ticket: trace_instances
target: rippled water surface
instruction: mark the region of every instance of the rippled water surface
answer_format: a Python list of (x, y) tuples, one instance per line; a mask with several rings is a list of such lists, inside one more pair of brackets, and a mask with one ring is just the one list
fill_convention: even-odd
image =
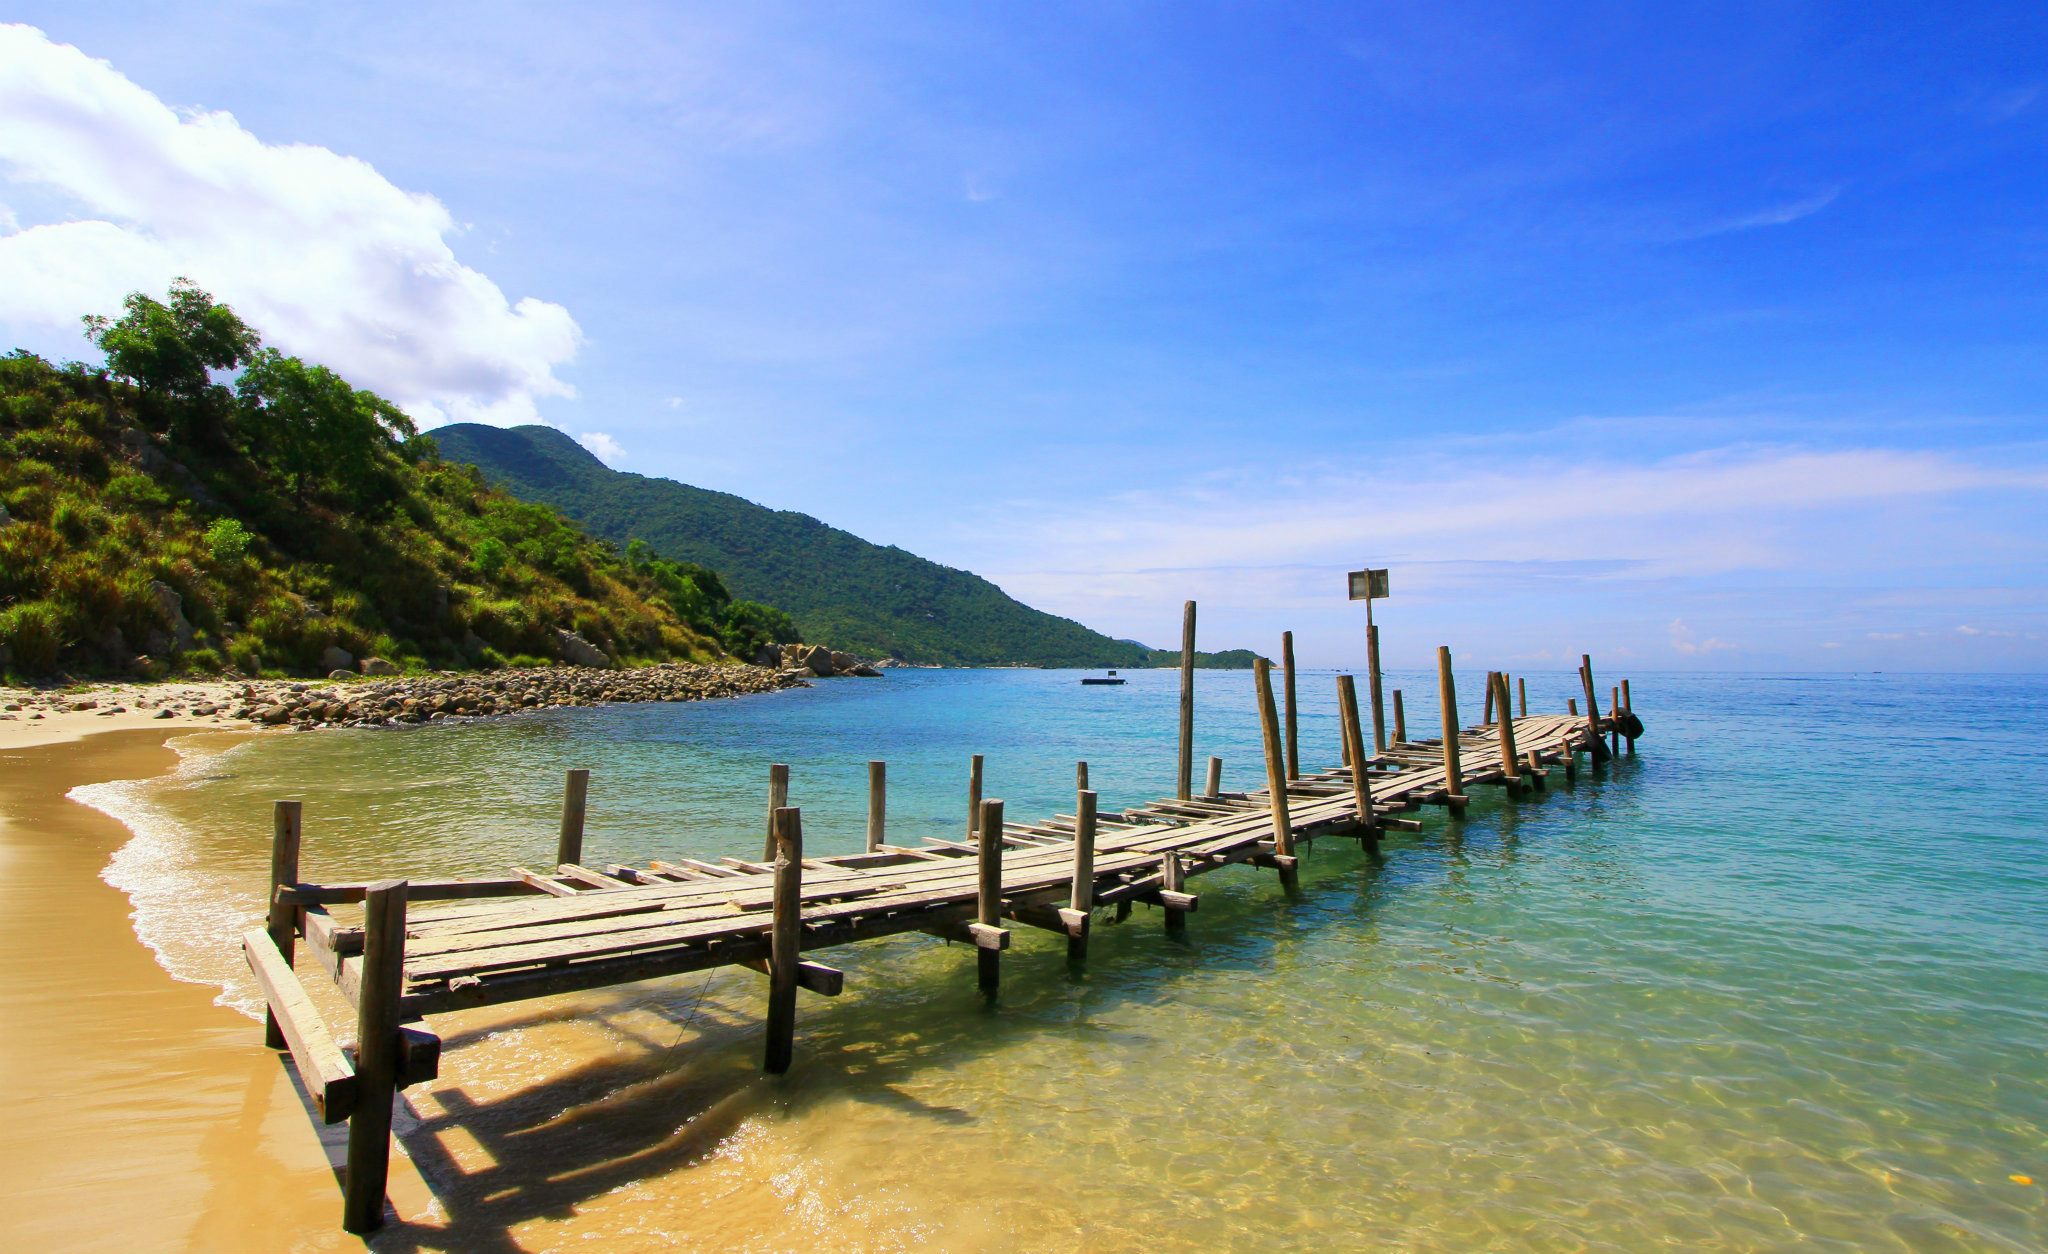
[[(1465, 820), (1390, 839), (1379, 865), (1334, 842), (1312, 852), (1297, 899), (1246, 867), (1203, 878), (1186, 938), (1167, 938), (1152, 912), (1098, 930), (1086, 972), (1070, 972), (1056, 938), (1020, 934), (994, 1007), (975, 995), (971, 954), (919, 936), (832, 952), (848, 993), (800, 1003), (797, 1070), (783, 1082), (756, 1077), (763, 981), (744, 970), (680, 978), (453, 1020), (443, 1082), (412, 1097), (425, 1123), (408, 1138), (459, 1230), (516, 1232), (523, 1248), (712, 1235), (736, 1248), (784, 1248), (801, 1235), (842, 1248), (1225, 1248), (1710, 1249), (2048, 1249), (2042, 1180), (2048, 1180), (2048, 739), (2048, 681), (2037, 677), (1640, 676), (1634, 700), (1650, 728), (1638, 754), (1518, 806), (1484, 796)], [(760, 853), (768, 762), (790, 762), (811, 851), (853, 850), (862, 840), (866, 760), (889, 760), (891, 839), (958, 834), (965, 821), (966, 755), (987, 754), (987, 791), (1025, 818), (1071, 809), (1074, 760), (1087, 759), (1108, 808), (1171, 790), (1175, 676), (1137, 671), (1126, 688), (1082, 688), (1072, 672), (897, 672), (887, 678), (717, 703), (549, 712), (493, 724), (185, 742), (185, 768), (165, 780), (81, 790), (138, 831), (108, 875), (136, 898), (138, 928), (173, 972), (251, 1004), (231, 938), (259, 910), (271, 797), (304, 798), (308, 879), (490, 872), (549, 861), (562, 770), (594, 768), (586, 862)], [(1249, 675), (1201, 675), (1197, 754), (1225, 757), (1225, 787), (1252, 786), (1260, 772)], [(1336, 757), (1331, 676), (1303, 676), (1305, 760)], [(1433, 677), (1399, 673), (1415, 735), (1435, 724)], [(1531, 708), (1560, 709), (1575, 676), (1530, 675)]]

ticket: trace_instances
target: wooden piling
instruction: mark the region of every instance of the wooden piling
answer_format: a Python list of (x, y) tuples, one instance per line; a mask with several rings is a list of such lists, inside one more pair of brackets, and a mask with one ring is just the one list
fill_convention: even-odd
[(1495, 686), (1500, 677), (1500, 673), (1496, 671), (1489, 671), (1486, 676), (1485, 685), (1484, 705), (1481, 726), (1491, 726), (1494, 722)]
[(1086, 791), (1090, 789), (1089, 774), (1089, 764), (1085, 761), (1078, 761), (1076, 767), (1076, 791)]
[[(1609, 746), (1611, 755), (1618, 754), (1621, 748), (1621, 738), (1619, 725), (1610, 721)], [(1609, 708), (1611, 720), (1618, 718), (1621, 708), (1620, 687), (1616, 685), (1610, 689), (1610, 703)]]
[[(999, 928), (1001, 920), (1002, 900), (1003, 802), (997, 798), (982, 802), (978, 842), (977, 921), (985, 928)], [(992, 995), (998, 991), (1000, 980), (1000, 950), (977, 943), (978, 984), (983, 993)]]
[[(1183, 892), (1185, 887), (1184, 868), (1180, 853), (1174, 850), (1168, 850), (1161, 855), (1161, 887), (1168, 893), (1177, 894)], [(1186, 928), (1186, 911), (1168, 903), (1163, 910), (1165, 930), (1170, 933), (1183, 933)]]
[(969, 841), (973, 841), (980, 829), (983, 782), (984, 755), (977, 754), (971, 756), (970, 768), (967, 833)]
[(1516, 683), (1518, 706), (1518, 715), (1524, 718), (1528, 717), (1526, 682), (1522, 677), (1516, 677)]
[(775, 816), (778, 811), (788, 806), (789, 794), (790, 769), (788, 765), (777, 763), (770, 766), (769, 793), (766, 821), (763, 861), (772, 862), (775, 856), (776, 846)]
[(1496, 701), (1501, 714), (1498, 726), (1498, 735), (1503, 775), (1511, 791), (1519, 791), (1522, 787), (1522, 765), (1516, 752), (1514, 721), (1509, 712), (1509, 692), (1505, 673), (1495, 673), (1492, 684), (1497, 691)]
[[(1382, 689), (1382, 677), (1377, 626), (1369, 624), (1367, 636), (1369, 681), (1369, 693), (1374, 733), (1374, 747), (1375, 756), (1385, 753), (1387, 745), (1383, 712)], [(1395, 699), (1397, 728), (1399, 723), (1399, 694), (1396, 690)], [(1396, 740), (1402, 739), (1397, 729)]]
[(1262, 656), (1254, 661), (1255, 685), (1260, 717), (1276, 856), (1290, 860), (1281, 866), (1282, 883), (1291, 891), (1295, 885), (1293, 833), (1289, 816), (1283, 755), (1270, 675), (1271, 663)]
[[(1394, 743), (1407, 743), (1402, 691), (1397, 689), (1392, 692), (1394, 723)], [(1383, 747), (1379, 752), (1384, 752)]]
[(1223, 760), (1220, 756), (1211, 756), (1208, 760), (1204, 797), (1212, 799), (1220, 797)]
[(800, 808), (782, 807), (774, 814), (773, 890), (770, 941), (770, 982), (766, 1029), (764, 1070), (770, 1074), (786, 1074), (793, 1060), (793, 1040), (801, 944), (802, 874), (803, 849)]
[(886, 842), (886, 762), (881, 760), (871, 760), (868, 765), (869, 788), (866, 845), (869, 852), (879, 851)]
[(1373, 809), (1369, 774), (1363, 764), (1364, 754), (1363, 735), (1353, 677), (1347, 674), (1336, 677), (1340, 711), (1340, 731), (1353, 765), (1350, 771), (1356, 819), (1361, 826), (1363, 843), (1370, 849), (1377, 849), (1377, 823)]
[(1282, 633), (1283, 702), (1287, 777), (1292, 782), (1300, 777), (1297, 690), (1292, 631)]
[(1068, 956), (1070, 961), (1085, 961), (1088, 945), (1088, 916), (1093, 910), (1094, 878), (1094, 859), (1097, 830), (1097, 796), (1095, 792), (1083, 789), (1077, 793), (1076, 816), (1069, 909), (1083, 915), (1078, 934), (1070, 930), (1068, 938)]
[(1192, 780), (1194, 703), (1194, 667), (1196, 632), (1196, 601), (1190, 600), (1185, 603), (1180, 671), (1179, 724), (1176, 797), (1183, 800), (1190, 798)]
[(583, 846), (588, 788), (590, 770), (582, 768), (575, 768), (567, 771), (558, 841), (556, 865), (579, 864), (583, 861)]
[(1451, 651), (1448, 646), (1440, 646), (1438, 652), (1440, 693), (1443, 734), (1442, 746), (1447, 802), (1455, 811), (1465, 806), (1460, 765), (1459, 726)]
[[(1623, 679), (1620, 686), (1621, 708), (1623, 712), (1632, 715), (1632, 697), (1629, 679)], [(1631, 756), (1636, 755), (1635, 736), (1629, 735), (1626, 739), (1626, 751)]]
[(1599, 724), (1600, 717), (1595, 684), (1589, 654), (1583, 654), (1580, 672), (1586, 705), (1585, 714), (1592, 758), (1595, 763), (1605, 761), (1610, 755), (1605, 745)]
[(398, 1085), (401, 1049), (399, 1007), (402, 988), (408, 881), (391, 879), (367, 888), (362, 961), (357, 996), (356, 1106), (349, 1120), (344, 1186), (344, 1229), (358, 1235), (373, 1231), (383, 1224), (390, 1155), (392, 1108)]
[[(266, 929), (288, 967), (293, 963), (298, 922), (298, 908), (284, 899), (279, 890), (299, 882), (302, 826), (302, 803), (295, 800), (279, 800), (273, 804), (273, 841)], [(266, 1045), (274, 1050), (287, 1047), (286, 1035), (274, 1012), (266, 1011)]]

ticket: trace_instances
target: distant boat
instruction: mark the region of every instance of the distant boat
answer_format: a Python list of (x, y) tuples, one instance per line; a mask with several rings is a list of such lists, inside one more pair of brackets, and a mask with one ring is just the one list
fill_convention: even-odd
[(1127, 681), (1118, 677), (1116, 670), (1109, 670), (1106, 677), (1102, 676), (1087, 676), (1082, 678), (1080, 682), (1085, 685), (1124, 685)]

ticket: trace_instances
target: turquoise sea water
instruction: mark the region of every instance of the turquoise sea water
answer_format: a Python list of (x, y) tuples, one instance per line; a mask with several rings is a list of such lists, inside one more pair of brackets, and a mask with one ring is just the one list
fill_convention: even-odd
[[(495, 1160), (549, 1159), (495, 1192), (444, 1180), (455, 1227), (521, 1231), (527, 1247), (715, 1232), (736, 1248), (787, 1248), (795, 1232), (860, 1248), (1045, 1246), (1061, 1248), (1722, 1248), (2043, 1250), (2047, 1226), (2048, 1165), (2048, 679), (2039, 677), (1630, 675), (1648, 731), (1638, 753), (1518, 805), (1486, 793), (1462, 823), (1428, 812), (1423, 833), (1390, 838), (1379, 864), (1335, 842), (1312, 852), (1296, 899), (1246, 867), (1204, 877), (1186, 938), (1167, 938), (1153, 913), (1099, 931), (1085, 972), (1070, 972), (1056, 938), (1020, 935), (995, 1007), (975, 996), (971, 954), (919, 936), (823, 956), (849, 972), (847, 996), (800, 1005), (797, 1071), (784, 1082), (756, 1078), (762, 982), (749, 972), (678, 978), (491, 1020), (451, 1043), (448, 1077), (463, 1099), (424, 1098), (414, 1157), (463, 1164), (469, 1151), (427, 1144), (443, 1132)], [(1072, 810), (1073, 762), (1086, 759), (1106, 808), (1171, 791), (1176, 675), (1133, 671), (1125, 688), (1083, 688), (1074, 672), (901, 672), (723, 703), (546, 712), (495, 723), (257, 738), (220, 753), (220, 737), (194, 737), (177, 776), (84, 791), (138, 831), (108, 876), (136, 897), (138, 928), (173, 971), (250, 1004), (231, 938), (259, 910), (271, 797), (304, 798), (308, 879), (494, 872), (549, 861), (563, 769), (593, 767), (586, 862), (760, 853), (768, 763), (788, 762), (811, 851), (853, 850), (862, 843), (867, 759), (889, 761), (891, 839), (961, 834), (969, 753), (986, 754), (986, 790), (1019, 818)], [(1196, 762), (1221, 754), (1228, 789), (1261, 779), (1249, 674), (1200, 675)], [(1304, 764), (1336, 758), (1333, 676), (1302, 675)], [(1413, 735), (1434, 734), (1434, 675), (1398, 673)], [(1562, 709), (1576, 676), (1529, 674), (1531, 710)], [(722, 1231), (708, 1220), (707, 1190), (749, 1217)]]

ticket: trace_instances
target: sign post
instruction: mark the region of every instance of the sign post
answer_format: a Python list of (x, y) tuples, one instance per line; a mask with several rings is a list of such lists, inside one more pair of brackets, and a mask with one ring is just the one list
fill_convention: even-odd
[(1389, 569), (1369, 567), (1363, 570), (1347, 572), (1349, 600), (1364, 600), (1367, 607), (1367, 636), (1369, 683), (1375, 754), (1384, 754), (1387, 749), (1380, 661), (1377, 629), (1372, 620), (1372, 601), (1389, 596)]

